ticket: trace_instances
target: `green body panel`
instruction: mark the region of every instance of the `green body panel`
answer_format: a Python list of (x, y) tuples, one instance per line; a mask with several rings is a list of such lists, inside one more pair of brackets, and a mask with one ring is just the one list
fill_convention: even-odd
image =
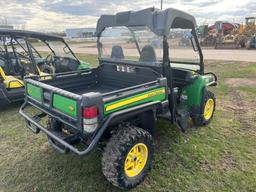
[(53, 107), (58, 110), (64, 113), (73, 117), (76, 117), (77, 115), (77, 102), (75, 100), (67, 98), (57, 94), (54, 94), (53, 99)]
[[(156, 89), (142, 93), (132, 96), (119, 100), (109, 103), (105, 104), (104, 107), (104, 114), (106, 115), (120, 110), (135, 106), (141, 104), (154, 101), (163, 101), (167, 99), (166, 94), (165, 87), (161, 87), (161, 88)], [(125, 102), (126, 101), (135, 99), (139, 97), (143, 96), (145, 95), (148, 97), (143, 99), (142, 99), (138, 101), (133, 102), (129, 104), (124, 104), (124, 105), (112, 110), (108, 111), (106, 111), (107, 107), (121, 102)], [(159, 92), (157, 91), (163, 91), (162, 93), (154, 94), (155, 93)]]
[(209, 81), (208, 77), (206, 76), (198, 76), (191, 85), (187, 86), (184, 88), (183, 88), (181, 96), (185, 102), (181, 104), (184, 105), (187, 110), (192, 110), (190, 109), (194, 106), (200, 106), (200, 105), (202, 102), (203, 95), (203, 91), (206, 85)]
[(34, 99), (38, 101), (42, 101), (42, 89), (38, 87), (28, 83), (27, 86), (27, 90), (26, 90), (28, 95), (32, 97)]
[(90, 69), (91, 68), (89, 63), (85, 62), (80, 60), (80, 64), (78, 68), (78, 70), (86, 69)]

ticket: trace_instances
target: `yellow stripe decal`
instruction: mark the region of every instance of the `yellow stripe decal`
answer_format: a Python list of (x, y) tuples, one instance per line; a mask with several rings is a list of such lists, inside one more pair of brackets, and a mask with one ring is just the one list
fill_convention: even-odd
[(165, 89), (161, 89), (159, 90), (153, 91), (136, 97), (122, 101), (116, 103), (108, 106), (106, 108), (106, 112), (122, 107), (139, 101), (153, 97), (157, 95), (164, 94), (165, 94)]

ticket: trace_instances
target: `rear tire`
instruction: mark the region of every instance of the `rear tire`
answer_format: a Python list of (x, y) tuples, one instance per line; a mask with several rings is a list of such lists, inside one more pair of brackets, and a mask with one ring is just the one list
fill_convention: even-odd
[(200, 114), (196, 116), (192, 117), (192, 119), (195, 125), (197, 126), (201, 126), (208, 125), (211, 121), (213, 117), (215, 111), (216, 105), (216, 99), (214, 93), (205, 89), (202, 101), (202, 103), (200, 107)]
[(105, 177), (110, 182), (115, 186), (121, 188), (130, 189), (134, 187), (143, 181), (145, 177), (148, 170), (150, 169), (153, 156), (153, 140), (151, 135), (146, 131), (140, 128), (132, 126), (134, 127), (127, 127), (118, 130), (116, 134), (112, 137), (107, 145), (103, 154), (102, 163), (102, 170)]

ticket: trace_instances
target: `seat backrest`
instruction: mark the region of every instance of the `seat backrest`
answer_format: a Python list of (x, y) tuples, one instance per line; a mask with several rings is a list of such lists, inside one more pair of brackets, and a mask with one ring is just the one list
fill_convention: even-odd
[(147, 45), (143, 47), (141, 52), (140, 61), (145, 62), (155, 62), (157, 61), (156, 54), (154, 49), (151, 45)]
[(24, 86), (24, 82), (21, 80), (13, 76), (6, 76), (4, 80), (5, 87), (8, 89), (23, 88)]
[(124, 55), (123, 50), (121, 46), (113, 46), (112, 49), (111, 58), (118, 59), (124, 59)]

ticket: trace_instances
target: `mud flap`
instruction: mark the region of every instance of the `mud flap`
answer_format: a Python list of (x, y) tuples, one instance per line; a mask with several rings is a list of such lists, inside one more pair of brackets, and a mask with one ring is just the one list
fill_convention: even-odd
[(177, 124), (181, 131), (184, 132), (185, 132), (188, 127), (188, 123), (189, 121), (190, 115), (188, 111), (179, 109), (177, 112)]

